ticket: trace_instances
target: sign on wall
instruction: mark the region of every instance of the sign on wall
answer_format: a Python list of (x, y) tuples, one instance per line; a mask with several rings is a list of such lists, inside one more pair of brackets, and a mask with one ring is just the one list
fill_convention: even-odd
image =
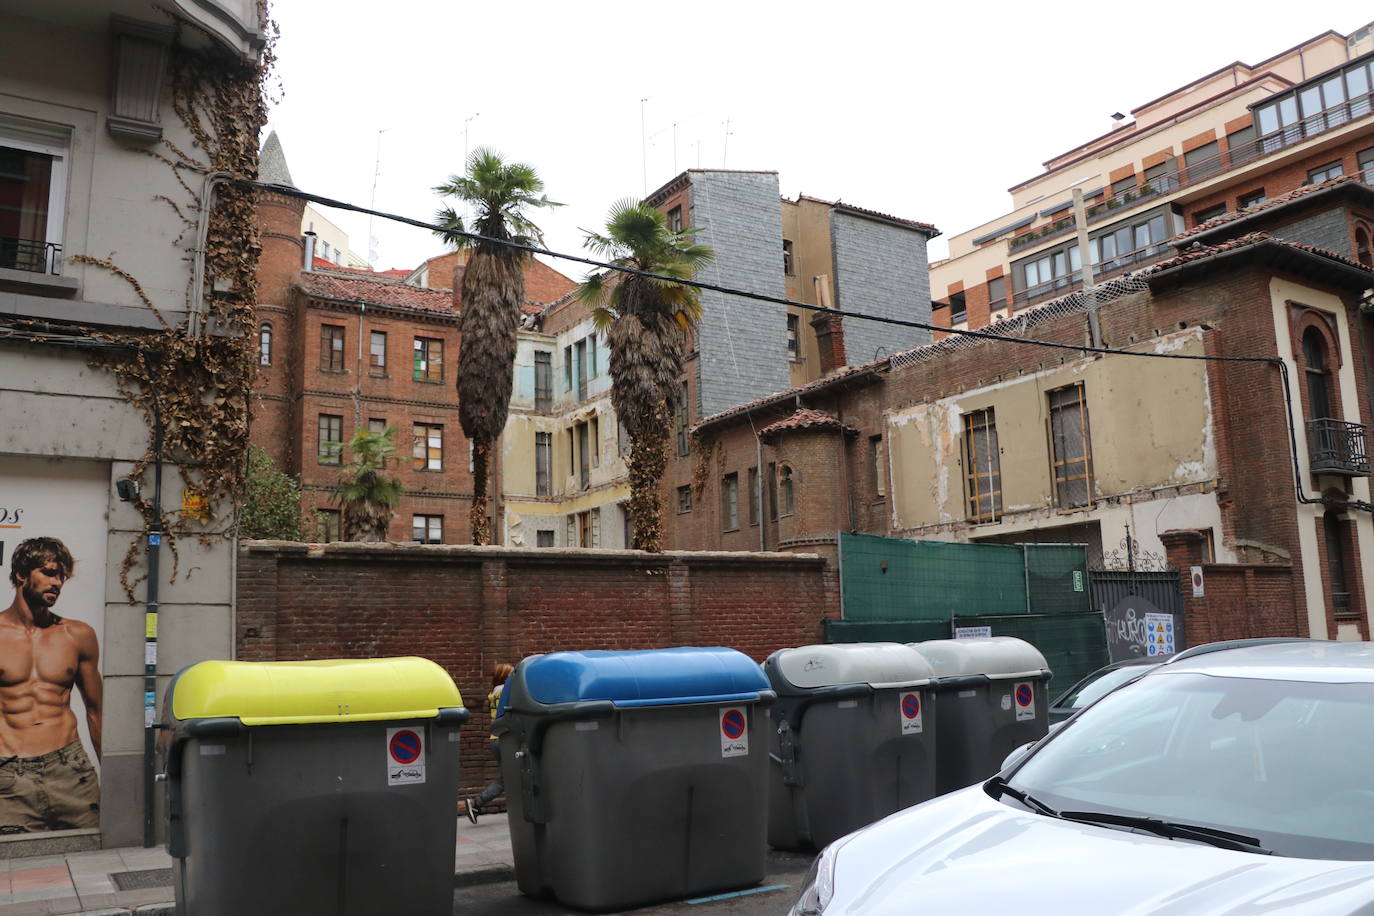
[(103, 716), (103, 688), (100, 657), (104, 631), (109, 466), (105, 463), (0, 457), (0, 562), (8, 588), (0, 594), (0, 668), (4, 673), (4, 703), (0, 705), (0, 783), (9, 782), (12, 790), (0, 792), (0, 835), (99, 827), (100, 810), (99, 770)]

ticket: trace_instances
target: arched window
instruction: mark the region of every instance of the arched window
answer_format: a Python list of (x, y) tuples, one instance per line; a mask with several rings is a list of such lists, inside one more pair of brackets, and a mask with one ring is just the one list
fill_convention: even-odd
[(271, 366), (272, 356), (272, 324), (264, 322), (260, 327), (259, 337), (260, 359), (260, 365), (267, 366)]
[(1309, 419), (1332, 418), (1332, 401), (1326, 342), (1320, 331), (1309, 326), (1302, 336), (1302, 347), (1308, 394)]
[(795, 483), (793, 469), (787, 465), (781, 465), (778, 470), (778, 496), (780, 515), (787, 516), (795, 513)]
[(1357, 227), (1355, 235), (1356, 243), (1356, 256), (1358, 261), (1367, 267), (1374, 267), (1374, 257), (1371, 256), (1370, 235), (1363, 225)]

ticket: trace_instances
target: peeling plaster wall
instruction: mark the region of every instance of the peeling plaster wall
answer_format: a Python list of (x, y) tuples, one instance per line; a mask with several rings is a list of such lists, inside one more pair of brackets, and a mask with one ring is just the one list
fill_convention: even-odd
[[(979, 537), (1042, 527), (1047, 518), (1060, 525), (1100, 520), (1104, 542), (1114, 543), (1127, 522), (1150, 533), (1149, 550), (1164, 551), (1154, 534), (1166, 514), (1171, 527), (1220, 528), (1220, 515), (1213, 495), (1179, 491), (1207, 488), (1215, 481), (1218, 466), (1205, 362), (1119, 357), (1079, 360), (1050, 369), (887, 414), (893, 494), (893, 530), (922, 532), (922, 536), (938, 536), (938, 526), (947, 526), (950, 537), (966, 516), (962, 444), (963, 417), (970, 412), (993, 408), (999, 441), (1004, 517), (1000, 524), (976, 526)], [(1047, 391), (1081, 381), (1085, 387), (1097, 498), (1119, 504), (1062, 512), (1054, 506), (1048, 433)], [(1159, 339), (1150, 345), (1158, 352), (1203, 353), (1200, 330), (1192, 329)], [(1142, 511), (1139, 503), (1167, 499), (1169, 504)]]

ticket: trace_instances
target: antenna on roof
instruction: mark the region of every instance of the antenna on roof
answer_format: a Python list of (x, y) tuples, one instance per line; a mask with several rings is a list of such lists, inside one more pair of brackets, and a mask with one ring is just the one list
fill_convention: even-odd
[[(376, 193), (380, 168), (380, 156), (382, 141), (382, 135), (393, 128), (378, 129), (376, 153), (374, 164), (374, 178), (372, 187), (370, 209), (376, 211)], [(375, 215), (369, 215), (368, 230), (368, 263), (370, 269), (375, 269), (374, 261), (378, 258), (373, 230), (375, 219)]]

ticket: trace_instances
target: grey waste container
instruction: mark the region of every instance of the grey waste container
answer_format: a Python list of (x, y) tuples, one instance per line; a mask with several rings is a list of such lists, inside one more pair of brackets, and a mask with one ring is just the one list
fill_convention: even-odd
[(778, 698), (771, 711), (769, 806), (768, 843), (781, 849), (819, 848), (862, 826), (935, 795), (935, 751), (938, 734), (933, 706), (933, 670), (924, 657), (910, 646), (895, 643), (818, 645), (779, 650), (766, 660), (763, 667)]
[(607, 910), (758, 884), (765, 876), (767, 747), (767, 706), (774, 697), (758, 664), (734, 649), (686, 647), (661, 650), (562, 652), (522, 659), (506, 686), (492, 731), (499, 739), (517, 884), (523, 893), (586, 909)]
[(177, 912), (183, 916), (212, 916), (411, 913), (436, 914), (452, 912), (459, 727), (468, 717), (455, 683), (440, 666), (421, 658), (259, 663), (208, 661), (181, 670), (166, 690), (163, 719), (169, 853), (173, 860)]
[(1051, 674), (1043, 655), (1031, 644), (1015, 637), (998, 636), (951, 640), (935, 640), (912, 644), (931, 664), (936, 676), (937, 764), (937, 791), (942, 794), (994, 776), (1006, 755), (1020, 745), (1043, 737), (1048, 731), (1046, 686)]

